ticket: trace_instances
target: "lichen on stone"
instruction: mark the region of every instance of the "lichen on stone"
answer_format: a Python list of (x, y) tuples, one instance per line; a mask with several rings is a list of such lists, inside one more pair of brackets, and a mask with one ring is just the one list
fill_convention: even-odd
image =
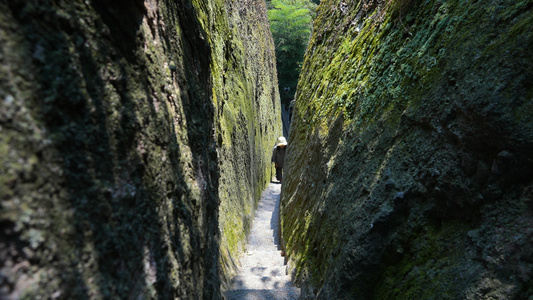
[[(282, 192), (282, 229), (292, 274), (301, 285), (304, 297), (380, 299), (391, 298), (441, 298), (445, 299), (494, 297), (520, 299), (531, 293), (530, 264), (522, 255), (532, 249), (532, 245), (522, 240), (525, 225), (531, 223), (531, 160), (531, 121), (524, 116), (531, 115), (531, 41), (531, 1), (511, 1), (479, 3), (472, 1), (348, 1), (321, 1), (299, 82), (293, 122), (289, 136), (292, 146), (287, 155), (287, 175)], [(518, 238), (503, 248), (500, 232)], [(484, 231), (486, 238), (476, 235), (466, 239), (468, 232)]]
[(51, 1), (30, 2), (17, 0), (0, 3), (0, 228), (0, 299), (23, 299), (202, 298), (216, 299), (221, 297), (220, 289), (232, 272), (261, 191), (270, 179), (270, 149), (281, 131), (279, 99), (271, 37), (266, 19), (265, 3), (248, 0), (246, 5), (232, 1), (103, 1)]

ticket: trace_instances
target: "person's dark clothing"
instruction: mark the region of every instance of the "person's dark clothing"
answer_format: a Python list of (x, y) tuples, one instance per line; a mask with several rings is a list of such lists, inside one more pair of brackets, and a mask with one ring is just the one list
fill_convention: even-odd
[(276, 179), (280, 181), (282, 181), (282, 171), (284, 164), (284, 162), (286, 147), (275, 146), (273, 150), (272, 157), (271, 161), (276, 164)]
[(283, 169), (279, 167), (276, 167), (276, 179), (281, 182), (282, 180), (283, 174), (282, 174)]
[(277, 164), (280, 168), (283, 168), (284, 164), (285, 153), (286, 147), (276, 146), (275, 148), (274, 146), (272, 157), (272, 162)]

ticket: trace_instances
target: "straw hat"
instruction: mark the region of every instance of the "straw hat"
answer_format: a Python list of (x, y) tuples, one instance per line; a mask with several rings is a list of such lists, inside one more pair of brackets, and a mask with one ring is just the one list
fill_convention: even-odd
[(278, 142), (276, 146), (283, 146), (281, 145), (285, 146), (287, 145), (287, 141), (286, 141), (285, 137), (282, 136), (278, 138)]

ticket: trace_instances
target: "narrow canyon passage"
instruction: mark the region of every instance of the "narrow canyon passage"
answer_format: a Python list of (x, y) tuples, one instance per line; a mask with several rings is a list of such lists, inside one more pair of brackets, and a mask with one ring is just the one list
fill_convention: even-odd
[(297, 299), (299, 295), (299, 289), (293, 286), (287, 273), (285, 262), (285, 258), (281, 255), (281, 246), (279, 238), (279, 206), (281, 185), (276, 183), (270, 183), (263, 193), (255, 214), (251, 231), (248, 240), (245, 253), (240, 262), (239, 274), (233, 278), (231, 289), (225, 292), (226, 299)]
[[(370, 299), (533, 299), (533, 0), (470, 1), (466, 0), (358, 0), (243, 0), (146, 0), (124, 1), (13, 0), (0, 2), (0, 300), (33, 299)], [(270, 182), (275, 169), (271, 157), (281, 135), (286, 138), (282, 185)], [(281, 231), (284, 257), (278, 242)]]

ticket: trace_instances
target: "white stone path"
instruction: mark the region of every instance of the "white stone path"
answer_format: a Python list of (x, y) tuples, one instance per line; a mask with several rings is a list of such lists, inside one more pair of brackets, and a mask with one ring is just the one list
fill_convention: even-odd
[(240, 261), (241, 265), (238, 275), (233, 278), (231, 289), (225, 292), (224, 295), (228, 300), (239, 300), (244, 299), (255, 300), (278, 299), (297, 299), (299, 295), (299, 289), (293, 286), (286, 272), (285, 258), (281, 254), (281, 245), (279, 241), (279, 204), (281, 184), (271, 183), (264, 191), (256, 211), (250, 235), (248, 239), (247, 248), (246, 252)]

